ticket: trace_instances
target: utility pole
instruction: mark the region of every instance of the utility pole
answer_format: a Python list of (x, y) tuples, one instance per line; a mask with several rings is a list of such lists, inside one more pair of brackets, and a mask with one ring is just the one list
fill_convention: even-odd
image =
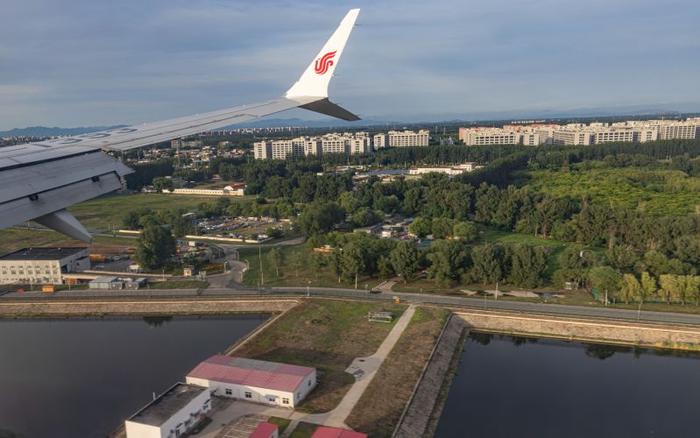
[(261, 248), (260, 246), (258, 247), (259, 251), (259, 256), (260, 276), (260, 283), (261, 287), (264, 286), (264, 276), (262, 259), (261, 252)]

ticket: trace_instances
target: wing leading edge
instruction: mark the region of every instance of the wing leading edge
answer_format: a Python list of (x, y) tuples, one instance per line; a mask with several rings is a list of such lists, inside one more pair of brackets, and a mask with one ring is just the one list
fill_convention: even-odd
[(360, 10), (355, 8), (347, 13), (336, 30), (296, 83), (281, 98), (261, 103), (239, 106), (200, 114), (70, 137), (66, 137), (40, 142), (0, 148), (0, 229), (33, 220), (79, 240), (90, 241), (91, 235), (65, 208), (71, 205), (121, 189), (124, 176), (133, 171), (103, 151), (124, 151), (249, 121), (296, 107), (303, 108), (346, 120), (360, 120), (357, 116), (328, 100), (328, 86)]

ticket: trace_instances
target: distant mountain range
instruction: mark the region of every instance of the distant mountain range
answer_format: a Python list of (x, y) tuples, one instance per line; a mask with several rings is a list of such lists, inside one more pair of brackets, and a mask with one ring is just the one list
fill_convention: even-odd
[(77, 127), (73, 128), (49, 127), (37, 126), (22, 128), (16, 128), (6, 131), (0, 131), (0, 137), (42, 137), (63, 136), (78, 135), (86, 133), (111, 129), (126, 126), (124, 125), (116, 125), (114, 126)]
[[(386, 127), (386, 129), (400, 129), (405, 126), (414, 125), (431, 126), (437, 124), (473, 124), (482, 122), (492, 124), (517, 120), (566, 120), (579, 119), (583, 120), (668, 117), (687, 117), (700, 115), (700, 105), (688, 104), (665, 105), (661, 104), (654, 107), (636, 106), (603, 107), (597, 108), (582, 108), (563, 110), (521, 110), (503, 111), (435, 114), (431, 116), (424, 116), (401, 117), (401, 120), (392, 120), (379, 117), (369, 117), (357, 122), (351, 122), (330, 118), (315, 119), (287, 118), (264, 118), (248, 123), (230, 126), (220, 129), (249, 128), (295, 127), (304, 128), (337, 128)], [(116, 125), (112, 126), (102, 126), (67, 128), (38, 126), (0, 131), (0, 137), (19, 136), (30, 136), (41, 137), (74, 135), (122, 127), (127, 125)]]

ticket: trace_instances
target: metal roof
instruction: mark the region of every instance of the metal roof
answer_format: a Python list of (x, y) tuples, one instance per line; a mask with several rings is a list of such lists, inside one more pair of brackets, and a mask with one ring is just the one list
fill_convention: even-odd
[(289, 392), (293, 392), (302, 384), (306, 377), (315, 372), (314, 368), (243, 358), (220, 355), (215, 355), (200, 363), (189, 373), (187, 377), (199, 378), (214, 381)]
[(178, 382), (166, 391), (141, 409), (127, 420), (133, 422), (155, 426), (160, 426), (188, 404), (203, 392), (208, 390), (199, 386)]
[(23, 248), (19, 250), (0, 256), (0, 260), (59, 260), (76, 254), (87, 249), (86, 247), (36, 247), (34, 248)]
[(312, 435), (311, 438), (367, 438), (367, 434), (362, 433), (344, 429), (323, 426), (319, 426)]

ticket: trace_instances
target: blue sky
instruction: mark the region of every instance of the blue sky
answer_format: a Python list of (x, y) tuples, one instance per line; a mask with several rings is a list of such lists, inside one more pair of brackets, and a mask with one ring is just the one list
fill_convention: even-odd
[[(194, 113), (276, 97), (292, 84), (350, 7), (363, 9), (331, 87), (332, 98), (365, 118), (400, 120), (476, 119), (504, 113), (532, 114), (590, 108), (626, 109), (630, 107), (671, 108), (700, 112), (700, 3), (696, 0), (577, 0), (311, 1), (149, 0), (4, 0), (0, 20), (0, 129), (37, 125), (79, 126), (132, 123)], [(296, 117), (304, 114), (298, 111), (280, 117)]]

